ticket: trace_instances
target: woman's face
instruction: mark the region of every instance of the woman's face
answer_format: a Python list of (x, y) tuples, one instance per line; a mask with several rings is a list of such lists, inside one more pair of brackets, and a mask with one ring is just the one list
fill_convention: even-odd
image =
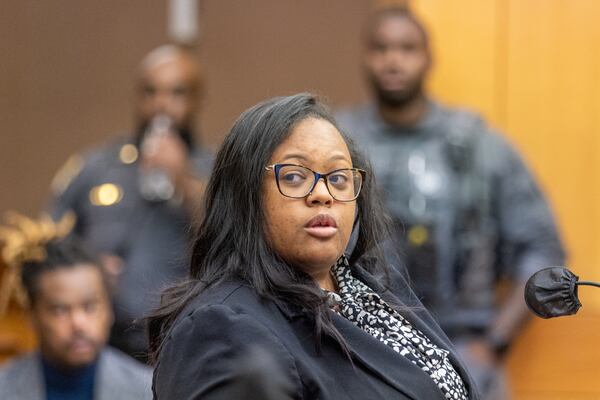
[[(274, 170), (270, 170), (266, 174), (262, 189), (265, 211), (267, 241), (275, 252), (287, 262), (301, 269), (308, 274), (330, 268), (343, 253), (348, 243), (354, 221), (356, 201), (346, 202), (335, 201), (329, 192), (323, 179), (319, 180), (311, 194), (304, 198), (296, 199), (283, 196), (277, 187)], [(289, 137), (276, 148), (268, 164), (289, 163), (301, 165), (323, 174), (337, 169), (353, 167), (348, 148), (340, 133), (332, 124), (325, 120), (310, 117), (296, 124)]]

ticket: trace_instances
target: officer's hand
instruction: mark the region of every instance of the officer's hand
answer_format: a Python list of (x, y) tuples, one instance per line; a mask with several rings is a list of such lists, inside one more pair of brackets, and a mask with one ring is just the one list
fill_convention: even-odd
[(488, 367), (492, 368), (498, 363), (498, 359), (496, 354), (492, 346), (486, 341), (482, 339), (473, 339), (467, 343), (466, 349), (468, 354), (468, 357), (477, 364), (483, 367)]
[(167, 172), (177, 187), (179, 186), (186, 176), (188, 167), (188, 153), (185, 143), (175, 134), (172, 133), (167, 135), (150, 137), (145, 140), (142, 150), (142, 168), (146, 169), (155, 168), (160, 168)]
[(113, 288), (116, 286), (118, 278), (123, 271), (124, 263), (123, 259), (113, 254), (103, 253), (100, 257), (101, 264), (105, 271), (110, 284)]

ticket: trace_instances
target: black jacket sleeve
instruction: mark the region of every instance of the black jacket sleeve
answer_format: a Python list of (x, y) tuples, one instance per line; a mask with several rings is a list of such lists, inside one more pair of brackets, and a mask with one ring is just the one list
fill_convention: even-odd
[(298, 398), (291, 393), (301, 393), (300, 379), (292, 356), (271, 331), (247, 314), (237, 312), (225, 305), (207, 305), (196, 309), (178, 321), (166, 339), (160, 354), (154, 373), (153, 390), (156, 399), (177, 399), (181, 400), (204, 399), (230, 399), (234, 398), (257, 399), (285, 399)]

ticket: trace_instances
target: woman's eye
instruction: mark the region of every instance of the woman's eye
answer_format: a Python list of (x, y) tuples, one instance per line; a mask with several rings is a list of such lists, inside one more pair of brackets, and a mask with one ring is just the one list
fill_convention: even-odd
[(288, 184), (296, 184), (304, 182), (306, 178), (305, 177), (304, 175), (297, 172), (290, 172), (283, 175), (283, 181)]
[(341, 173), (339, 174), (330, 175), (328, 179), (329, 179), (329, 183), (336, 186), (342, 186), (346, 185), (348, 181), (348, 177), (344, 174)]

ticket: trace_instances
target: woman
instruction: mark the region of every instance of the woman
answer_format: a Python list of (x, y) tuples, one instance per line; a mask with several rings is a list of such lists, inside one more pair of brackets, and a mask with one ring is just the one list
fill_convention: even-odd
[[(164, 293), (162, 306), (149, 321), (151, 348), (156, 358), (154, 388), (157, 399), (232, 398), (242, 386), (242, 398), (267, 398), (269, 390), (273, 398), (316, 399), (477, 399), (472, 383), (444, 334), (418, 302), (401, 274), (388, 269), (379, 247), (386, 237), (386, 224), (368, 164), (339, 130), (328, 111), (310, 94), (301, 94), (269, 100), (243, 112), (223, 142), (205, 196), (205, 214), (193, 248), (190, 280)], [(242, 367), (249, 354), (258, 353), (262, 370)], [(351, 255), (344, 255), (354, 226), (357, 232)], [(272, 372), (278, 377), (268, 379)]]

